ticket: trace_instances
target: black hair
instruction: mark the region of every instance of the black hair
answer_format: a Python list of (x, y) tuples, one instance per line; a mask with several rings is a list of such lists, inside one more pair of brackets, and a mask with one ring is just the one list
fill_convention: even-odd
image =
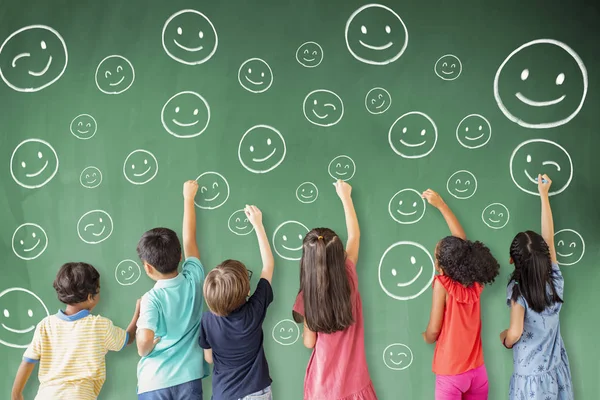
[(465, 240), (455, 236), (447, 236), (440, 241), (436, 249), (436, 258), (445, 275), (467, 287), (471, 286), (473, 283), (488, 284), (492, 284), (499, 273), (500, 265), (491, 252), (482, 242)]
[(149, 264), (162, 274), (167, 274), (177, 270), (181, 257), (181, 245), (176, 233), (170, 229), (166, 228), (154, 228), (144, 233), (137, 245), (137, 252), (140, 259)]
[(92, 265), (81, 262), (70, 262), (64, 264), (59, 270), (53, 284), (53, 286), (57, 293), (59, 301), (67, 305), (81, 303), (87, 301), (90, 295), (94, 296), (99, 293), (100, 285), (100, 274)]

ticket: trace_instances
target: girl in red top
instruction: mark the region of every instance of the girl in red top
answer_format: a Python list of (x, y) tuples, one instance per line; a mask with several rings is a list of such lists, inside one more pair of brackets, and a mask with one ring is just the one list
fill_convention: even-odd
[(305, 347), (313, 350), (307, 367), (304, 386), (304, 400), (378, 400), (370, 378), (365, 355), (363, 318), (361, 297), (358, 288), (358, 279), (355, 266), (358, 258), (360, 232), (351, 196), (351, 186), (339, 179), (335, 184), (336, 190), (344, 209), (348, 235), (346, 250), (337, 234), (328, 228), (317, 228), (309, 232), (304, 239), (300, 271), (300, 290), (293, 308), (295, 322), (304, 323), (303, 340)]
[(438, 242), (435, 251), (435, 267), (438, 272), (433, 282), (433, 298), (429, 324), (423, 336), (428, 344), (436, 343), (433, 361), (433, 371), (436, 375), (436, 385), (435, 396), (436, 400), (488, 400), (488, 380), (484, 361), (481, 336), (480, 297), (484, 284), (491, 284), (499, 273), (499, 264), (490, 251), (483, 243), (466, 240), (465, 232), (453, 213), (437, 193), (429, 189), (422, 194), (428, 202), (439, 210), (447, 223), (452, 235), (444, 238)]

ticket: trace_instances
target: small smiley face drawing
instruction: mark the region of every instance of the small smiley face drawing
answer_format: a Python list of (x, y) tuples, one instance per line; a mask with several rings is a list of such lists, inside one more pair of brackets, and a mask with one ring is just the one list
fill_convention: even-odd
[(12, 237), (12, 248), (15, 255), (24, 260), (32, 260), (38, 258), (46, 249), (48, 244), (48, 240), (46, 232), (40, 225), (33, 223), (25, 223), (16, 228)]
[(304, 182), (299, 185), (296, 191), (296, 196), (299, 201), (306, 204), (312, 203), (316, 201), (318, 197), (318, 189), (314, 183), (310, 182)]
[(296, 58), (299, 63), (303, 66), (309, 68), (313, 68), (318, 66), (322, 62), (324, 55), (322, 47), (316, 42), (309, 41), (304, 43), (297, 49), (296, 54)]
[(126, 158), (123, 167), (123, 172), (126, 180), (133, 184), (138, 185), (146, 184), (156, 177), (158, 170), (158, 162), (155, 156), (150, 151), (139, 149), (130, 153)]
[(135, 72), (132, 64), (125, 58), (119, 55), (112, 55), (103, 59), (99, 64), (96, 70), (95, 77), (96, 84), (99, 90), (106, 94), (121, 94), (131, 87), (135, 79)]
[(196, 179), (199, 188), (195, 200), (196, 206), (202, 209), (212, 210), (222, 206), (227, 200), (229, 198), (230, 190), (228, 182), (223, 175), (216, 172), (209, 171), (202, 174)]
[(250, 234), (254, 229), (252, 225), (249, 221), (245, 213), (244, 209), (240, 209), (231, 214), (228, 220), (228, 227), (231, 232), (237, 235), (241, 236)]
[(33, 338), (36, 324), (49, 315), (49, 311), (43, 301), (35, 293), (23, 288), (10, 288), (0, 292), (0, 344), (13, 348), (27, 348)]
[(286, 221), (278, 226), (273, 233), (273, 247), (276, 253), (282, 258), (288, 260), (300, 260), (302, 255), (303, 243), (304, 237), (309, 231), (305, 225), (297, 221)]
[(353, 160), (349, 157), (345, 155), (341, 155), (336, 157), (329, 163), (328, 170), (329, 174), (332, 178), (336, 180), (340, 179), (345, 181), (349, 181), (354, 175), (356, 171), (356, 166)]
[(164, 105), (161, 112), (161, 122), (166, 131), (177, 138), (190, 138), (195, 137), (203, 133), (208, 126), (210, 119), (210, 109), (209, 105), (203, 97), (197, 93), (190, 91), (184, 91), (172, 96)]
[(120, 285), (127, 286), (132, 285), (140, 279), (141, 275), (141, 268), (134, 260), (127, 259), (120, 262), (117, 266), (115, 270), (115, 276), (116, 280)]
[(266, 173), (276, 168), (284, 161), (286, 153), (286, 144), (284, 138), (278, 130), (268, 125), (256, 125), (246, 131), (239, 143), (238, 152), (238, 158), (243, 167), (249, 171), (255, 173)]
[(70, 126), (70, 130), (73, 135), (79, 139), (86, 140), (90, 139), (96, 134), (97, 130), (97, 123), (93, 116), (86, 114), (80, 114), (72, 120)]
[(298, 325), (293, 321), (289, 319), (285, 319), (278, 322), (274, 327), (272, 333), (273, 339), (278, 343), (285, 346), (292, 345), (297, 342), (300, 336), (300, 331)]
[(413, 224), (421, 220), (424, 215), (426, 207), (425, 201), (422, 197), (420, 193), (413, 189), (408, 188), (398, 191), (391, 199), (388, 205), (388, 211), (393, 220), (401, 224)]
[(305, 118), (314, 125), (325, 127), (336, 125), (342, 118), (344, 113), (344, 106), (340, 97), (335, 93), (331, 91), (323, 89), (311, 91), (305, 98), (303, 104), (303, 110)]
[(489, 227), (493, 229), (499, 229), (503, 228), (508, 224), (510, 216), (509, 210), (503, 204), (499, 203), (492, 203), (485, 208), (482, 213), (482, 219), (485, 224)]
[(83, 187), (90, 189), (98, 187), (102, 181), (102, 175), (101, 171), (97, 168), (93, 166), (87, 166), (82, 172), (80, 176), (80, 182)]
[(427, 115), (421, 112), (415, 111), (404, 114), (395, 121), (390, 128), (388, 135), (388, 139), (391, 147), (394, 152), (402, 157), (411, 159), (425, 157), (433, 151), (437, 142), (438, 134), (437, 127), (433, 120)]
[(30, 25), (22, 28), (12, 33), (0, 46), (0, 77), (12, 89), (19, 92), (37, 92), (55, 83), (65, 72), (68, 62), (68, 54), (65, 42), (61, 35), (53, 28), (43, 25)]
[(391, 105), (392, 100), (390, 93), (386, 89), (379, 87), (375, 87), (369, 91), (365, 97), (365, 106), (368, 112), (372, 114), (381, 114), (388, 110)]
[(569, 266), (577, 264), (583, 257), (585, 253), (585, 243), (582, 236), (577, 232), (571, 229), (563, 229), (556, 232), (554, 236), (557, 259), (558, 265)]
[(163, 27), (162, 34), (162, 44), (165, 51), (172, 59), (186, 65), (197, 65), (202, 64), (207, 61), (213, 56), (217, 49), (218, 43), (218, 36), (214, 26), (210, 20), (202, 13), (198, 11), (190, 9), (184, 9), (174, 14), (168, 18)]
[(383, 361), (386, 366), (390, 369), (395, 370), (403, 370), (408, 368), (412, 364), (413, 360), (413, 354), (410, 348), (403, 344), (399, 343), (395, 343), (386, 347), (383, 352)]
[(453, 196), (458, 199), (467, 199), (473, 196), (477, 189), (477, 180), (475, 176), (470, 172), (465, 170), (459, 170), (450, 176), (447, 182), (447, 191)]
[(461, 120), (456, 129), (456, 136), (459, 143), (464, 147), (468, 149), (474, 149), (482, 147), (488, 143), (491, 138), (492, 129), (488, 120), (480, 114), (470, 114)]
[(448, 54), (443, 56), (437, 60), (434, 66), (434, 71), (437, 76), (444, 80), (453, 80), (457, 79), (460, 75), (462, 71), (462, 64), (460, 60), (455, 56), (451, 54)]
[(59, 166), (59, 160), (56, 152), (52, 146), (46, 141), (39, 139), (27, 139), (20, 143), (15, 149), (12, 154), (10, 164), (10, 169), (12, 177), (18, 185), (28, 189), (40, 188), (49, 182), (57, 173)]
[(110, 215), (105, 210), (92, 210), (82, 215), (77, 224), (77, 231), (80, 239), (84, 242), (90, 244), (97, 244), (103, 242), (111, 236), (113, 229), (113, 221)]
[(273, 74), (269, 65), (263, 60), (259, 58), (252, 58), (245, 61), (240, 67), (238, 73), (238, 81), (243, 88), (253, 93), (263, 93), (269, 89), (273, 82)]

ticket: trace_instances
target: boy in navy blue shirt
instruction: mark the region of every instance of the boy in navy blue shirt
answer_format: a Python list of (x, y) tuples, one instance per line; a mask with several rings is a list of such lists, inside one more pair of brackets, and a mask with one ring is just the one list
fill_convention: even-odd
[(273, 300), (271, 282), (274, 266), (274, 260), (266, 233), (262, 223), (262, 213), (256, 206), (247, 206), (244, 210), (257, 235), (263, 266), (260, 280), (253, 295), (246, 299), (250, 292), (250, 281), (248, 271), (243, 263), (235, 260), (227, 260), (220, 264), (207, 275), (203, 289), (205, 300), (211, 312), (204, 314), (201, 323), (201, 333), (199, 342), (204, 351), (206, 361), (214, 364), (212, 387), (213, 400), (251, 399), (272, 400), (270, 374), (263, 347), (263, 337), (262, 324), (266, 315), (267, 308)]

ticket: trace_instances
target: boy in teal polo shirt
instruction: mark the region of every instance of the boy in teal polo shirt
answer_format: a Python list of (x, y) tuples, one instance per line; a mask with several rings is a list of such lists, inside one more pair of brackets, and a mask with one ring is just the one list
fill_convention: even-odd
[(137, 343), (138, 353), (142, 357), (138, 364), (138, 400), (190, 400), (202, 399), (202, 378), (208, 375), (208, 365), (204, 362), (203, 352), (198, 343), (203, 303), (202, 291), (205, 274), (199, 259), (199, 252), (196, 240), (196, 221), (194, 199), (198, 186), (197, 181), (189, 181), (184, 184), (183, 248), (185, 257), (181, 273), (177, 271), (181, 256), (181, 245), (174, 231), (166, 228), (156, 228), (144, 233), (138, 244), (137, 250), (148, 276), (156, 282), (155, 286), (142, 297), (140, 309), (140, 316), (137, 323)]

